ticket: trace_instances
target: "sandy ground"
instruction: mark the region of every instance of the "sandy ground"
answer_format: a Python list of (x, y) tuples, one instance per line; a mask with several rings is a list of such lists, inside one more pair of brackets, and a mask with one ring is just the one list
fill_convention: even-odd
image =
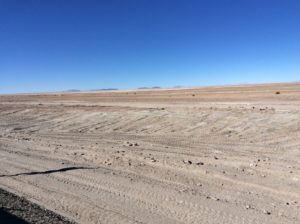
[(0, 96), (0, 187), (24, 197), (29, 200), (79, 223), (199, 223), (203, 224), (222, 223), (300, 223), (300, 83), (280, 84), (199, 88), (193, 89), (100, 92), (90, 93), (73, 93)]

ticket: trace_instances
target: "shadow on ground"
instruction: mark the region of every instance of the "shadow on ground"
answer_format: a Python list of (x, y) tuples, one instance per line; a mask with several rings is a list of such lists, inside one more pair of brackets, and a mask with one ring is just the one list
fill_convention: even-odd
[(18, 217), (7, 212), (2, 208), (0, 208), (0, 223), (3, 224), (27, 224), (29, 223), (19, 218)]

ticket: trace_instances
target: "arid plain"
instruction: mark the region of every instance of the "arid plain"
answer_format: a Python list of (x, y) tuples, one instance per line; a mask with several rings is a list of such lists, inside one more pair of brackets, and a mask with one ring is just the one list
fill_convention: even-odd
[(300, 83), (250, 85), (181, 89), (89, 92), (83, 93), (59, 93), (0, 96), (0, 188), (12, 192), (78, 223), (151, 223), (160, 224), (193, 223), (197, 224), (228, 223), (271, 223), (300, 223)]

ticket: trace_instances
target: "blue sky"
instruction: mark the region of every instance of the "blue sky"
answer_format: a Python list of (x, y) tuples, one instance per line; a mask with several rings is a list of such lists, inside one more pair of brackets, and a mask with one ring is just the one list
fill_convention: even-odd
[(0, 93), (52, 91), (75, 89), (119, 88), (124, 89), (145, 86), (154, 86), (171, 87), (177, 85), (195, 86), (246, 83), (279, 82), (300, 81), (300, 0), (294, 0), (136, 0), (109, 0), (103, 1), (79, 0), (0, 0)]

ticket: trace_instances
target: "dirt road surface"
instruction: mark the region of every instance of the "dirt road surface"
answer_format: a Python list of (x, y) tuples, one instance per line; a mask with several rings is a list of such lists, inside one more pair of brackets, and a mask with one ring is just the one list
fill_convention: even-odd
[(150, 223), (154, 224), (199, 223), (203, 224), (224, 223), (260, 223), (300, 223), (300, 83), (277, 84), (197, 88), (186, 89), (122, 91), (79, 93), (62, 93), (0, 96), (0, 188), (12, 192), (78, 223)]

